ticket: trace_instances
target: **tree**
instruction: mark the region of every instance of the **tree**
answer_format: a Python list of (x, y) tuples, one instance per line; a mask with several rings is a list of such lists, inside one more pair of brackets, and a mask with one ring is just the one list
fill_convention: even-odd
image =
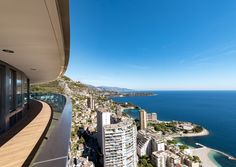
[(140, 157), (138, 165), (138, 167), (153, 167), (153, 166), (150, 162), (150, 160), (148, 156), (147, 155), (143, 155), (145, 156)]
[(184, 149), (188, 149), (189, 147), (186, 145), (180, 145), (179, 147), (182, 152)]
[(167, 144), (170, 144), (168, 145), (172, 144), (176, 145), (177, 144), (177, 140), (167, 140)]
[(147, 161), (146, 159), (140, 159), (140, 163), (145, 166), (149, 163)]
[(193, 128), (193, 132), (198, 133), (202, 132), (203, 130), (204, 129), (200, 126), (196, 126)]
[(196, 162), (201, 162), (199, 157), (197, 156), (193, 156), (193, 161)]

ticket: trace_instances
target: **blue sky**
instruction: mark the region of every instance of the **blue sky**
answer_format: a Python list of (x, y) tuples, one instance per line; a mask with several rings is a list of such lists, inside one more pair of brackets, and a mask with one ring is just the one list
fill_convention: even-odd
[(143, 90), (228, 90), (236, 89), (236, 1), (234, 0), (166, 0), (70, 0), (71, 48), (69, 65), (66, 74), (73, 79), (89, 84), (97, 86), (115, 86)]

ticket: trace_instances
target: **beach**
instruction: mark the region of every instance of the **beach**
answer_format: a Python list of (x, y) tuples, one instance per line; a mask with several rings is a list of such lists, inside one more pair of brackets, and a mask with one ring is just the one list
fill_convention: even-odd
[(193, 155), (198, 156), (202, 162), (203, 167), (216, 167), (220, 166), (215, 163), (214, 162), (210, 157), (210, 153), (211, 154), (215, 153), (212, 151), (213, 150), (207, 147), (202, 147), (200, 148), (196, 148), (192, 149), (192, 151)]

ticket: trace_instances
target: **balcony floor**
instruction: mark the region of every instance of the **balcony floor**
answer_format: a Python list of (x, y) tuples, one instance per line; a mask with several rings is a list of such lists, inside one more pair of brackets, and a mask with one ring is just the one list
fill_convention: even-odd
[(31, 162), (26, 161), (30, 161), (32, 154), (34, 154), (37, 148), (43, 139), (46, 132), (50, 123), (52, 116), (52, 111), (50, 107), (47, 103), (39, 101), (32, 100), (30, 103), (30, 111), (26, 114), (24, 118), (15, 125), (8, 131), (0, 136), (0, 167), (16, 167), (25, 166)]

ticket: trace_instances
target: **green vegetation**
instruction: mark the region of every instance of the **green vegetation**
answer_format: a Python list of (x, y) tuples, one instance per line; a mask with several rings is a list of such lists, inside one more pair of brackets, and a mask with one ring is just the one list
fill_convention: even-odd
[(167, 140), (167, 144), (170, 145), (172, 144), (175, 145), (177, 144), (177, 140)]
[(180, 144), (179, 149), (182, 151), (189, 148), (187, 145), (181, 145)]
[(92, 121), (89, 117), (87, 120), (88, 123), (92, 123)]
[(62, 94), (63, 93), (63, 89), (59, 86), (59, 81), (57, 80), (47, 83), (43, 84), (37, 84), (31, 85), (30, 90), (31, 88), (31, 92), (35, 93), (39, 92), (38, 93), (40, 92), (41, 93), (58, 93)]
[(193, 156), (193, 161), (196, 162), (201, 162), (200, 158), (197, 156)]
[(68, 85), (70, 89), (85, 89), (88, 87), (86, 85), (82, 84), (79, 82), (70, 82)]
[(127, 117), (129, 116), (126, 112), (122, 112), (122, 116)]
[(72, 132), (71, 130), (71, 134), (72, 138), (76, 137), (77, 136), (77, 132), (73, 130)]
[(196, 126), (193, 128), (193, 132), (198, 133), (202, 132), (203, 130), (204, 129), (200, 126)]
[(156, 132), (157, 131), (162, 131), (163, 133), (168, 132), (177, 132), (177, 126), (176, 128), (177, 123), (175, 122), (170, 122), (166, 123), (164, 122), (158, 123), (154, 123), (150, 122), (149, 121), (148, 126), (153, 126)]
[(184, 130), (183, 133), (186, 134), (188, 133), (188, 130)]
[(70, 81), (72, 80), (68, 77), (64, 75), (62, 78), (66, 81)]
[(139, 160), (138, 165), (138, 167), (153, 167), (153, 166), (150, 161), (150, 158), (149, 157), (145, 155), (146, 156), (142, 156)]
[(201, 161), (199, 157), (197, 156), (188, 156), (188, 159), (196, 163), (199, 162), (200, 164)]

